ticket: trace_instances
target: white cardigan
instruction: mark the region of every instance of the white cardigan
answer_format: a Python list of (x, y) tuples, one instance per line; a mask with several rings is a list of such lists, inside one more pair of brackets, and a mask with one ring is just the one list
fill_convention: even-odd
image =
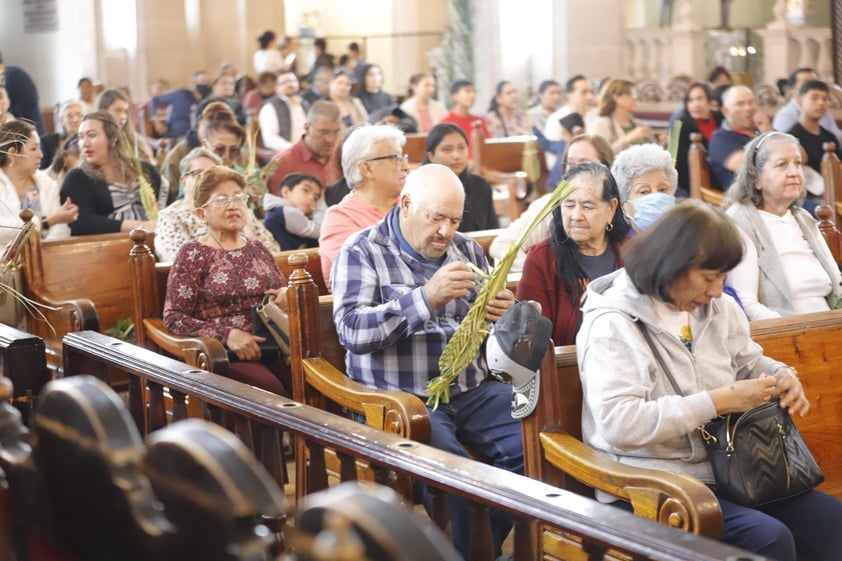
[[(18, 229), (23, 226), (23, 222), (19, 217), (21, 206), (21, 200), (17, 193), (15, 186), (2, 169), (0, 169), (0, 249), (15, 238)], [(38, 188), (41, 204), (41, 212), (42, 216), (48, 216), (60, 208), (59, 188), (57, 184), (45, 170), (38, 170), (33, 177)], [(46, 239), (64, 238), (70, 236), (70, 227), (66, 224), (55, 224), (50, 226)], [(37, 230), (41, 228), (41, 215), (33, 219)]]

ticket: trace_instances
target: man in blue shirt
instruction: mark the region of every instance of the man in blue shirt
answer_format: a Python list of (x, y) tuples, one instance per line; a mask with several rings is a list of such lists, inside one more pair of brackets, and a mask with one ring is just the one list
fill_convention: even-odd
[(730, 187), (736, 173), (742, 165), (744, 154), (744, 146), (758, 133), (764, 133), (772, 130), (768, 115), (758, 110), (751, 88), (741, 85), (731, 86), (724, 94), (722, 112), (725, 118), (721, 127), (714, 132), (709, 144), (709, 156), (712, 175), (715, 182), (713, 186), (725, 191)]
[[(331, 280), (334, 303), (334, 318), (341, 344), (347, 349), (346, 366), (348, 376), (368, 386), (410, 392), (426, 400), (428, 381), (440, 374), (437, 360), (468, 311), (477, 293), (477, 277), (468, 262), (486, 271), (489, 266), (481, 248), (473, 240), (457, 232), (464, 206), (464, 191), (458, 177), (446, 166), (431, 164), (409, 173), (397, 207), (378, 223), (346, 240), (332, 269)], [(519, 474), (524, 470), (520, 422), (511, 416), (512, 386), (489, 378), (484, 353), (480, 351), (470, 365), (457, 377), (451, 388), (450, 402), (429, 410), (431, 421), (430, 445), (468, 458), (465, 444), (477, 451), (493, 465)], [(470, 512), (464, 498), (449, 497), (454, 543), (467, 560), (470, 537)], [(486, 309), (488, 320), (495, 321), (514, 304), (514, 295), (506, 289), (491, 299)], [(492, 527), (498, 551), (512, 524), (502, 512), (492, 514)]]
[(166, 121), (167, 130), (164, 136), (167, 138), (180, 139), (191, 129), (193, 113), (197, 104), (210, 94), (210, 88), (207, 84), (207, 74), (203, 71), (196, 71), (192, 77), (193, 89), (178, 88), (159, 95), (152, 96), (149, 102), (150, 115), (155, 115), (159, 107), (168, 106)]

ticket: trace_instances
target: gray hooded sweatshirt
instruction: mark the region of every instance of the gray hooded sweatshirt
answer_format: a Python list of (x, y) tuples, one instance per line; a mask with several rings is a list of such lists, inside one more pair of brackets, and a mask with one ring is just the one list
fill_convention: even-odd
[[(635, 466), (691, 475), (706, 483), (714, 483), (705, 448), (696, 428), (717, 415), (708, 391), (737, 380), (759, 377), (763, 373), (772, 375), (785, 365), (764, 356), (762, 348), (750, 338), (749, 325), (743, 312), (731, 297), (716, 298), (695, 311), (692, 350), (688, 349), (677, 336), (656, 325), (658, 317), (650, 297), (638, 293), (624, 268), (593, 281), (588, 286), (582, 325), (577, 337), (577, 355), (583, 391), (582, 431), (585, 444), (620, 462)], [(646, 326), (663, 362), (670, 370), (683, 396), (679, 396), (663, 373), (637, 322)], [(599, 500), (614, 500), (603, 494)]]

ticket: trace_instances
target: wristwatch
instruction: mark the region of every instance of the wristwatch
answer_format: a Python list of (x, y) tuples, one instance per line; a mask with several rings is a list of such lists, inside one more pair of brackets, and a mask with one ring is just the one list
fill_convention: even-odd
[(50, 225), (46, 216), (42, 216), (41, 219), (41, 229), (45, 231), (49, 229)]

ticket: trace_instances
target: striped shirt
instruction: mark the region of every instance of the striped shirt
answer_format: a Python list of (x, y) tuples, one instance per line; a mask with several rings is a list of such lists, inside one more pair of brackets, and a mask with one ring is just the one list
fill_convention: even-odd
[[(349, 377), (367, 386), (409, 392), (425, 399), (427, 381), (439, 375), (438, 360), (446, 344), (465, 316), (476, 294), (475, 289), (465, 298), (457, 298), (433, 311), (422, 287), (436, 270), (428, 261), (402, 247), (396, 208), (377, 224), (350, 237), (342, 247), (332, 269), (333, 314), (340, 342), (346, 349), (346, 371)], [(471, 262), (487, 272), (488, 264), (480, 246), (464, 235), (456, 233), (441, 265), (454, 261)], [(488, 376), (484, 353), (480, 352), (472, 364), (458, 376), (450, 391), (452, 396), (478, 386)]]

